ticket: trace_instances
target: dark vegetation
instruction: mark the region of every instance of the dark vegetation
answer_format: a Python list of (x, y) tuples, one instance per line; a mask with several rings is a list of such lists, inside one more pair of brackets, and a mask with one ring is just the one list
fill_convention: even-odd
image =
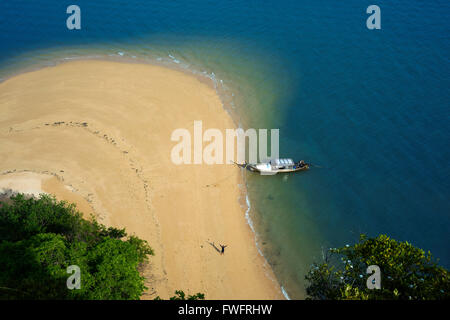
[[(39, 199), (29, 198), (19, 194), (0, 205), (0, 299), (139, 299), (145, 289), (144, 280), (139, 271), (153, 252), (147, 242), (136, 237), (127, 235), (125, 229), (107, 228), (99, 223), (92, 217), (90, 221), (83, 219), (81, 214), (77, 212), (74, 205), (56, 201), (53, 197), (42, 195)], [(71, 265), (77, 265), (81, 272), (81, 289), (68, 290), (66, 283), (69, 276), (66, 268)]]
[[(350, 299), (367, 300), (371, 299), (380, 300), (438, 300), (450, 298), (450, 278), (449, 271), (437, 264), (431, 253), (415, 247), (407, 242), (399, 242), (383, 234), (373, 239), (361, 234), (359, 243), (341, 248), (329, 250), (322, 264), (314, 263), (306, 277), (308, 282), (307, 293), (310, 299), (329, 299), (333, 300)], [(368, 289), (366, 282), (370, 275), (365, 273), (369, 265), (377, 265), (381, 272), (381, 289)]]

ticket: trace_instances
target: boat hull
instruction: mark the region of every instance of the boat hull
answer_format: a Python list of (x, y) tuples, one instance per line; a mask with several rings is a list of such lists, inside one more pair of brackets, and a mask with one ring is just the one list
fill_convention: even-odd
[(301, 167), (293, 168), (282, 169), (264, 170), (259, 169), (256, 167), (251, 165), (247, 165), (245, 168), (250, 171), (252, 172), (256, 172), (260, 173), (264, 175), (274, 175), (278, 173), (288, 173), (292, 172), (305, 171), (309, 169), (309, 165), (306, 165)]

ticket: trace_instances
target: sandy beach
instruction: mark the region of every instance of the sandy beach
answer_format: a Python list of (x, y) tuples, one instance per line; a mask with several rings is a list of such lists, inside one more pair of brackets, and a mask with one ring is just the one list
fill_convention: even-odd
[[(69, 62), (16, 76), (0, 84), (0, 189), (50, 193), (61, 199), (75, 203), (87, 218), (92, 212), (103, 224), (127, 229), (128, 233), (147, 240), (156, 251), (144, 273), (148, 290), (142, 298), (151, 299), (157, 296), (166, 299), (178, 288), (189, 293), (204, 292), (207, 299), (284, 299), (270, 268), (257, 250), (252, 232), (246, 221), (243, 197), (243, 182), (238, 169), (230, 165), (174, 165), (171, 160), (171, 150), (176, 143), (170, 140), (172, 132), (178, 128), (186, 128), (192, 133), (195, 120), (202, 120), (204, 128), (226, 129), (235, 127), (213, 87), (189, 74), (155, 65), (124, 63), (95, 60)], [(211, 243), (229, 245), (221, 256)]]

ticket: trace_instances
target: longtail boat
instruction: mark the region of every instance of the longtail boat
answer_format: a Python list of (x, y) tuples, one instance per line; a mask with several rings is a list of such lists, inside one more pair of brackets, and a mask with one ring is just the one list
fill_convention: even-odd
[(240, 167), (246, 169), (252, 172), (257, 172), (263, 175), (273, 175), (279, 173), (284, 173), (302, 171), (309, 169), (310, 165), (306, 163), (302, 160), (295, 162), (291, 159), (272, 159), (271, 161), (252, 164), (245, 162), (242, 164), (234, 163)]

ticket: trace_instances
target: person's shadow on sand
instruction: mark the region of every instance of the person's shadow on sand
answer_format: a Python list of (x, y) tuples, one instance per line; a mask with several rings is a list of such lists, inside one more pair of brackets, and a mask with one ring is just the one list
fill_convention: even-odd
[(221, 253), (221, 250), (217, 247), (215, 246), (214, 242), (208, 242), (217, 252)]
[(224, 251), (227, 246), (228, 245), (223, 245), (219, 244), (221, 248), (220, 250), (219, 248), (215, 246), (214, 242), (210, 243), (212, 242), (207, 242), (212, 246), (213, 246), (214, 249), (222, 255), (224, 254)]

